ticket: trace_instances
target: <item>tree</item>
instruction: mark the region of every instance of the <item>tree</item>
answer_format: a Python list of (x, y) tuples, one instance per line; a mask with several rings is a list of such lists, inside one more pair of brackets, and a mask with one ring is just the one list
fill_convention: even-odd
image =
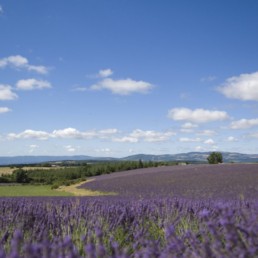
[(222, 154), (221, 152), (211, 152), (209, 156), (207, 158), (209, 164), (214, 164), (223, 163), (223, 159)]
[(30, 179), (27, 173), (28, 172), (22, 169), (18, 169), (13, 172), (15, 179), (16, 182), (19, 183), (29, 183), (30, 181)]
[(144, 168), (144, 165), (141, 159), (139, 159), (138, 164), (138, 168)]

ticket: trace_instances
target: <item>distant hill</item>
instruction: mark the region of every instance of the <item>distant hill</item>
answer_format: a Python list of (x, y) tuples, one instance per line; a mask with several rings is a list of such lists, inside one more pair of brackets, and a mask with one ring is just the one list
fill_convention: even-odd
[[(140, 154), (128, 156), (123, 158), (101, 157), (95, 157), (82, 155), (74, 156), (24, 156), (4, 157), (0, 157), (0, 166), (6, 165), (25, 164), (33, 164), (49, 162), (74, 161), (112, 161), (116, 160), (121, 161), (125, 160), (130, 161), (138, 160), (147, 161), (178, 161), (196, 163), (207, 163), (207, 158), (210, 152), (188, 152), (190, 153), (168, 154), (160, 155), (144, 154)], [(234, 162), (238, 163), (243, 162), (258, 162), (258, 154), (247, 154), (228, 152), (222, 152), (224, 162)]]
[(100, 157), (94, 157), (82, 155), (77, 155), (79, 156), (22, 156), (4, 157), (0, 157), (0, 165), (5, 165), (24, 164), (33, 164), (49, 162), (53, 162), (70, 161), (77, 161), (102, 160), (113, 160), (116, 158)]
[[(207, 162), (207, 158), (210, 153), (211, 152), (190, 152), (188, 153), (170, 154), (160, 155), (156, 155), (140, 154), (129, 156), (122, 159), (127, 160), (137, 160), (141, 159), (143, 161), (175, 161), (202, 162)], [(237, 162), (235, 163), (242, 162), (258, 162), (258, 154), (247, 154), (228, 152), (222, 152), (224, 162)]]

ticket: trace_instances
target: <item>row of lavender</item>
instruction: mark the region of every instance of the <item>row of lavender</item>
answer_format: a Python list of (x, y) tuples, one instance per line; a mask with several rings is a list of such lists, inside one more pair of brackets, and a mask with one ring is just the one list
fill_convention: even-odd
[(0, 257), (29, 257), (48, 257), (163, 257), (258, 257), (258, 207), (255, 201), (229, 201), (225, 203), (206, 201), (194, 201), (179, 199), (138, 199), (113, 197), (83, 198), (0, 198)]

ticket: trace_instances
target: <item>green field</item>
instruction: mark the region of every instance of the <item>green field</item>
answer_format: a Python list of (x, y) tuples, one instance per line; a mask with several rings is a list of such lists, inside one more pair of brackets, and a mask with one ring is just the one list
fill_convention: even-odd
[(5, 186), (1, 185), (0, 188), (0, 197), (10, 197), (27, 196), (31, 196), (29, 197), (36, 196), (73, 196), (72, 194), (65, 192), (60, 191), (52, 190), (50, 185), (7, 185)]

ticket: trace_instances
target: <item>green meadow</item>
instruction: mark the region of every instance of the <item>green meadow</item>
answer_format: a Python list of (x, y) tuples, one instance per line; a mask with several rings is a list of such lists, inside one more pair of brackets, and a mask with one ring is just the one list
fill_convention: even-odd
[(73, 194), (66, 192), (53, 190), (50, 185), (1, 185), (0, 188), (0, 197), (11, 197), (30, 196), (30, 197), (37, 196), (73, 196)]

